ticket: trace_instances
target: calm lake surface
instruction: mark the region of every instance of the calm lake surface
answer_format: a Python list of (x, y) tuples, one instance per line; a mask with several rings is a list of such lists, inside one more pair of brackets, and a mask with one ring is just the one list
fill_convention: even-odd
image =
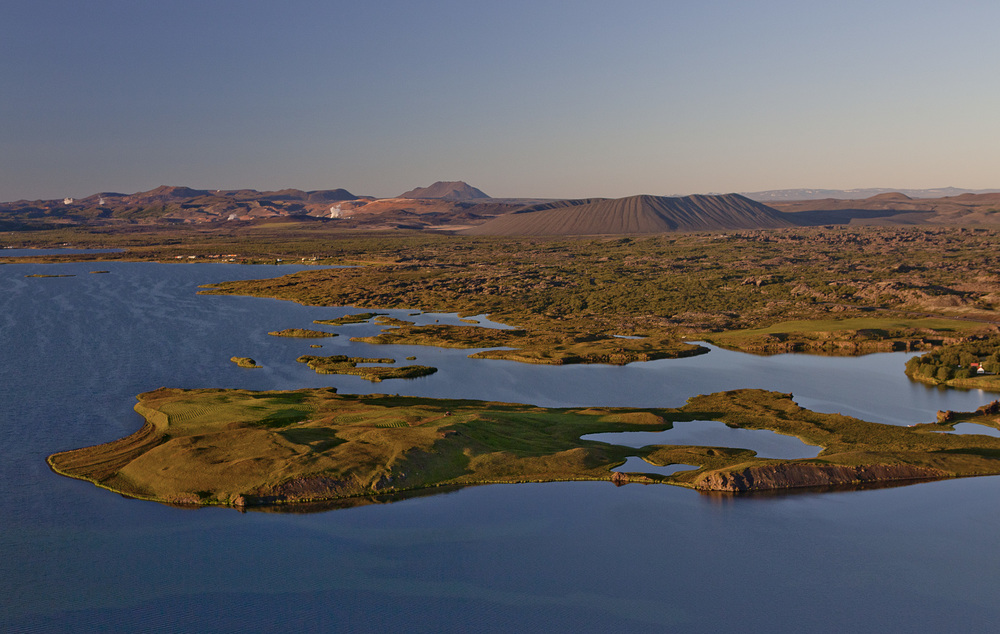
[(588, 434), (580, 437), (584, 440), (596, 441), (636, 448), (640, 448), (649, 445), (677, 445), (744, 448), (755, 451), (758, 457), (765, 458), (788, 459), (814, 458), (822, 451), (823, 447), (808, 445), (796, 437), (784, 435), (768, 430), (759, 430), (731, 428), (719, 421), (675, 421), (670, 430), (655, 432), (615, 432)]
[[(200, 283), (277, 276), (303, 268), (200, 264), (91, 263), (85, 264), (0, 264), (0, 500), (0, 631), (411, 631), (444, 632), (493, 631), (993, 631), (1000, 616), (999, 478), (975, 478), (865, 491), (744, 497), (709, 496), (676, 487), (574, 483), (478, 487), (393, 503), (311, 514), (242, 513), (229, 509), (189, 510), (129, 499), (49, 471), (47, 454), (120, 438), (142, 425), (132, 408), (136, 394), (162, 386), (273, 389), (334, 385), (341, 393), (374, 392), (500, 400), (551, 406), (679, 406), (691, 395), (744, 386), (792, 392), (802, 406), (896, 424), (934, 421), (937, 409), (969, 410), (993, 399), (982, 392), (941, 391), (908, 381), (902, 372), (908, 353), (839, 358), (788, 355), (757, 357), (718, 350), (696, 358), (620, 366), (549, 367), (466, 359), (467, 351), (350, 343), (347, 336), (378, 332), (371, 324), (327, 328), (342, 334), (319, 342), (271, 337), (265, 333), (339, 316), (354, 309), (310, 308), (273, 300), (195, 295)], [(414, 380), (371, 384), (359, 378), (315, 374), (294, 358), (309, 353), (388, 357), (439, 367), (437, 374)], [(252, 356), (265, 368), (243, 371), (228, 360), (232, 356)], [(455, 316), (421, 315), (448, 324)], [(29, 274), (76, 276), (26, 279)]]

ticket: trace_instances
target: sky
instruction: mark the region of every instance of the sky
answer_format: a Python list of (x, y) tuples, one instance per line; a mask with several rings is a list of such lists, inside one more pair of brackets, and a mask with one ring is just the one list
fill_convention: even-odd
[(797, 188), (997, 188), (1000, 144), (1000, 2), (896, 0), (656, 0), (652, 1), (454, 0), (261, 1), (257, 0), (7, 0), (0, 4), (0, 200), (80, 197), (103, 191), (131, 193), (169, 184), (208, 189), (347, 189), (357, 195), (390, 196), (440, 180), (464, 180), (495, 197), (616, 197), (642, 193), (664, 195)]

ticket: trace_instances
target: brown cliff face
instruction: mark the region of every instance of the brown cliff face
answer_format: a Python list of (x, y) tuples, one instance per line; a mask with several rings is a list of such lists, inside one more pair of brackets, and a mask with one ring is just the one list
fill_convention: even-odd
[(785, 463), (781, 464), (751, 467), (739, 472), (711, 472), (694, 485), (697, 489), (706, 490), (740, 492), (803, 487), (815, 487), (846, 484), (901, 480), (932, 479), (947, 477), (948, 473), (935, 469), (902, 464), (896, 465), (862, 465), (858, 466), (826, 465), (806, 463)]

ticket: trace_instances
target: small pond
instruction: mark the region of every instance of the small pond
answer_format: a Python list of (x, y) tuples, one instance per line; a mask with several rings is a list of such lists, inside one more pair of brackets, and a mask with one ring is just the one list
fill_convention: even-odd
[(945, 432), (963, 435), (983, 435), (995, 437), (1000, 437), (1000, 430), (980, 424), (965, 422), (967, 423), (958, 423), (953, 426), (954, 432)]
[(644, 473), (668, 476), (680, 471), (695, 470), (699, 468), (699, 465), (674, 464), (663, 466), (654, 465), (637, 456), (630, 456), (623, 465), (622, 465), (611, 470), (615, 472), (630, 473)]
[(768, 430), (754, 430), (731, 428), (718, 421), (686, 421), (673, 423), (673, 429), (657, 432), (614, 432), (583, 435), (581, 439), (638, 448), (650, 445), (679, 445), (741, 448), (754, 450), (760, 458), (785, 459), (815, 458), (823, 448), (805, 444), (796, 437), (778, 434)]

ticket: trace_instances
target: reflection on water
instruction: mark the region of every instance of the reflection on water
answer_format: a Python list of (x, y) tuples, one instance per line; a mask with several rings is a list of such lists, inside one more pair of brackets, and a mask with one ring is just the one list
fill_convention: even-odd
[(768, 430), (756, 430), (732, 428), (719, 421), (682, 421), (673, 423), (673, 429), (657, 432), (638, 431), (634, 432), (612, 432), (583, 435), (580, 439), (637, 448), (653, 445), (677, 445), (740, 448), (754, 450), (759, 458), (795, 459), (816, 457), (824, 448), (806, 444), (796, 437), (784, 435)]
[(806, 487), (744, 491), (732, 491), (698, 490), (699, 495), (717, 505), (736, 504), (775, 498), (813, 497), (817, 495), (846, 494), (884, 489), (894, 489), (940, 481), (941, 478), (877, 481)]

